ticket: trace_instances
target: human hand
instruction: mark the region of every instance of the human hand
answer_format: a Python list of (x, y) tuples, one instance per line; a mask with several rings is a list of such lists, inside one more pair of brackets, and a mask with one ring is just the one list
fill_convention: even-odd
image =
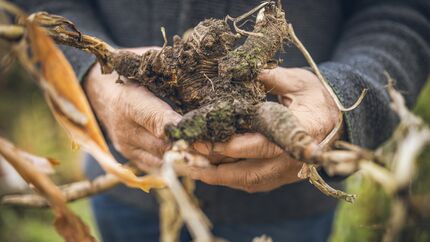
[[(259, 77), (266, 87), (271, 93), (279, 96), (280, 103), (288, 106), (306, 130), (319, 141), (326, 137), (329, 132), (335, 127), (339, 118), (339, 110), (331, 96), (316, 76), (311, 72), (307, 70), (299, 68), (285, 68), (279, 67), (274, 69), (264, 71)], [(233, 136), (229, 141), (222, 143), (218, 143), (214, 145), (200, 143), (194, 146), (200, 152), (207, 155), (216, 154), (238, 159), (255, 159), (274, 158), (285, 152), (282, 149), (271, 142), (261, 134), (253, 133), (248, 133)]]
[[(193, 168), (188, 171), (189, 176), (209, 184), (222, 185), (251, 192), (268, 191), (289, 183), (299, 181), (297, 175), (303, 164), (288, 157), (283, 150), (259, 134), (243, 134), (234, 137), (226, 143), (216, 144), (212, 147), (202, 146), (195, 147), (200, 151), (207, 154), (215, 153), (243, 160), (234, 163), (222, 164), (207, 168)], [(279, 95), (281, 103), (289, 107), (304, 127), (316, 140), (320, 141), (324, 139), (336, 125), (339, 117), (339, 111), (332, 97), (314, 74), (304, 69), (294, 68), (277, 68), (263, 73), (259, 77), (271, 93)]]
[[(166, 103), (153, 94), (144, 87), (135, 83), (126, 81), (122, 84), (115, 83), (118, 78), (118, 74), (114, 73), (107, 75), (101, 74), (100, 67), (97, 63), (90, 71), (84, 83), (84, 88), (91, 104), (97, 116), (106, 130), (115, 148), (125, 157), (136, 162), (138, 167), (145, 170), (152, 166), (156, 166), (161, 164), (161, 158), (164, 152), (168, 148), (168, 144), (164, 139), (164, 126), (169, 123), (178, 123), (182, 116), (177, 113)], [(152, 48), (137, 48), (129, 50), (140, 54)]]

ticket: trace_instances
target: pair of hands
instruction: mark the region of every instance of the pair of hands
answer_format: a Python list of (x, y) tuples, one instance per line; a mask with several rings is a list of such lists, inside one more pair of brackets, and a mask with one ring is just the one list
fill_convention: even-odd
[[(170, 147), (164, 136), (164, 126), (169, 123), (178, 123), (182, 117), (168, 105), (145, 88), (135, 83), (127, 82), (123, 85), (116, 84), (117, 74), (102, 75), (98, 63), (90, 71), (84, 84), (84, 88), (94, 109), (96, 114), (107, 131), (116, 149), (127, 158), (135, 161), (140, 168), (147, 169), (155, 165), (160, 165), (162, 154)], [(200, 143), (194, 144), (194, 149), (212, 160), (216, 165), (204, 168), (198, 167), (188, 167), (182, 170), (183, 174), (212, 185), (222, 185), (250, 192), (270, 191), (283, 185), (299, 181), (297, 175), (302, 166), (301, 162), (292, 159), (276, 145), (270, 142), (262, 135), (248, 133), (232, 137), (228, 142), (215, 144)], [(270, 92), (280, 97), (280, 102), (289, 107), (301, 122), (304, 128), (319, 141), (323, 139), (334, 128), (338, 118), (338, 108), (328, 92), (313, 73), (304, 69), (296, 68), (280, 68), (264, 71), (259, 78)], [(150, 48), (131, 49), (137, 53), (142, 53)]]

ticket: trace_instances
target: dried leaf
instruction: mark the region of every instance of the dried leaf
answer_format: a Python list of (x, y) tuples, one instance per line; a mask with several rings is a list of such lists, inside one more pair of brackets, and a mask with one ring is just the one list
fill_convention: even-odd
[[(28, 189), (28, 185), (15, 170), (7, 161), (4, 157), (0, 155), (0, 194), (14, 193), (21, 192)], [(50, 174), (54, 173), (53, 165), (59, 162), (50, 158), (46, 158), (34, 155), (22, 150), (17, 149), (17, 151), (20, 155), (23, 158), (34, 165), (37, 171), (46, 174)]]
[(56, 220), (55, 223), (57, 231), (64, 237), (67, 242), (95, 242), (96, 240), (91, 235), (87, 226), (74, 213), (70, 211), (66, 205), (66, 198), (59, 188), (44, 174), (40, 173), (35, 165), (24, 157), (22, 152), (5, 139), (0, 138), (0, 155), (4, 157), (16, 170), (26, 182), (34, 186), (40, 194), (44, 196), (50, 203), (54, 212)]
[(54, 170), (53, 165), (55, 165), (59, 164), (59, 161), (52, 158), (47, 158), (34, 155), (22, 150), (19, 151), (19, 152), (21, 156), (31, 163), (36, 167), (39, 172), (46, 174), (53, 174)]
[(22, 178), (8, 162), (0, 155), (0, 196), (2, 196), (6, 194), (18, 193), (23, 191), (27, 189), (28, 185)]
[(94, 242), (97, 240), (90, 235), (89, 228), (83, 222), (79, 217), (74, 214), (69, 210), (65, 210), (67, 211), (62, 211), (57, 214), (56, 215), (55, 223), (54, 224), (56, 229), (67, 242)]
[[(62, 53), (55, 44), (45, 32), (45, 31), (32, 22), (28, 22), (27, 27), (32, 49), (34, 56), (40, 65), (40, 70), (44, 80), (40, 80), (45, 92), (47, 92), (51, 102), (55, 105), (54, 114), (61, 116), (60, 121), (70, 133), (68, 126), (71, 125), (77, 128), (75, 132), (83, 132), (89, 136), (102, 150), (107, 152), (108, 149), (88, 102), (81, 88), (72, 68)], [(85, 117), (76, 118), (82, 115)], [(65, 119), (66, 123), (61, 119)]]

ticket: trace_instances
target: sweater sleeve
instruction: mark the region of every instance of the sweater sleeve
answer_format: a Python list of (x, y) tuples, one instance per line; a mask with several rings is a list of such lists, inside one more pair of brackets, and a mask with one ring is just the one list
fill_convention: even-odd
[[(102, 24), (93, 7), (92, 1), (80, 0), (34, 0), (30, 1), (24, 0), (16, 0), (12, 1), (29, 13), (40, 11), (45, 11), (49, 13), (60, 15), (67, 18), (73, 22), (81, 32), (87, 34), (100, 38), (110, 44), (113, 44)], [(81, 80), (89, 69), (96, 61), (95, 57), (92, 55), (71, 47), (65, 46), (60, 46), (61, 49), (72, 66), (79, 80)]]
[(368, 88), (368, 93), (359, 107), (352, 111), (344, 113), (348, 138), (350, 142), (370, 148), (375, 148), (388, 138), (398, 123), (398, 118), (396, 114), (390, 107), (390, 99), (386, 91), (387, 80), (384, 75), (384, 71), (388, 72), (396, 82), (395, 86), (405, 97), (408, 106), (411, 107), (414, 103), (429, 74), (430, 68), (430, 2), (406, 1), (399, 3), (392, 1), (373, 1), (373, 3), (357, 8), (345, 24), (337, 46), (330, 61), (320, 63), (319, 67), (340, 100), (346, 106), (352, 105), (364, 88)]

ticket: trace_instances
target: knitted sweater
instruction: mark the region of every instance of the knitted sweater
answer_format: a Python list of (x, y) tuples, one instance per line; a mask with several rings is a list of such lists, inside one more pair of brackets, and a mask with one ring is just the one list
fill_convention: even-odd
[[(358, 108), (345, 114), (345, 118), (348, 140), (353, 143), (371, 148), (376, 147), (389, 137), (398, 122), (396, 114), (390, 109), (389, 98), (385, 90), (386, 80), (383, 74), (386, 70), (396, 81), (396, 86), (404, 95), (409, 106), (413, 104), (430, 71), (430, 1), (351, 0), (283, 0), (288, 20), (293, 24), (298, 35), (310, 52), (344, 106), (349, 106), (358, 98), (361, 91), (366, 88), (370, 91)], [(121, 0), (61, 0), (19, 0), (18, 3), (29, 12), (46, 11), (64, 16), (72, 20), (82, 32), (98, 37), (117, 47), (160, 46), (164, 43), (159, 29), (163, 25), (167, 30), (167, 35), (181, 34), (205, 18), (222, 18), (226, 15), (237, 16), (257, 5), (261, 1), (255, 0)], [(295, 184), (287, 185), (270, 192), (251, 194), (219, 186), (209, 186), (201, 183), (197, 184), (197, 194), (201, 200), (203, 208), (214, 223), (254, 223), (272, 222), (295, 217), (313, 216), (334, 208), (336, 201), (323, 195), (307, 182), (300, 182)], [(153, 194), (145, 194), (139, 191), (120, 186), (109, 192), (116, 198), (144, 209), (155, 210), (157, 206)], [(80, 79), (96, 59), (91, 56), (75, 49), (64, 47), (64, 52)], [(305, 60), (293, 46), (286, 46), (282, 65), (286, 67), (300, 67), (307, 66)], [(91, 178), (103, 173), (93, 160), (87, 164), (87, 173)], [(124, 160), (119, 154), (114, 152), (119, 159)]]

